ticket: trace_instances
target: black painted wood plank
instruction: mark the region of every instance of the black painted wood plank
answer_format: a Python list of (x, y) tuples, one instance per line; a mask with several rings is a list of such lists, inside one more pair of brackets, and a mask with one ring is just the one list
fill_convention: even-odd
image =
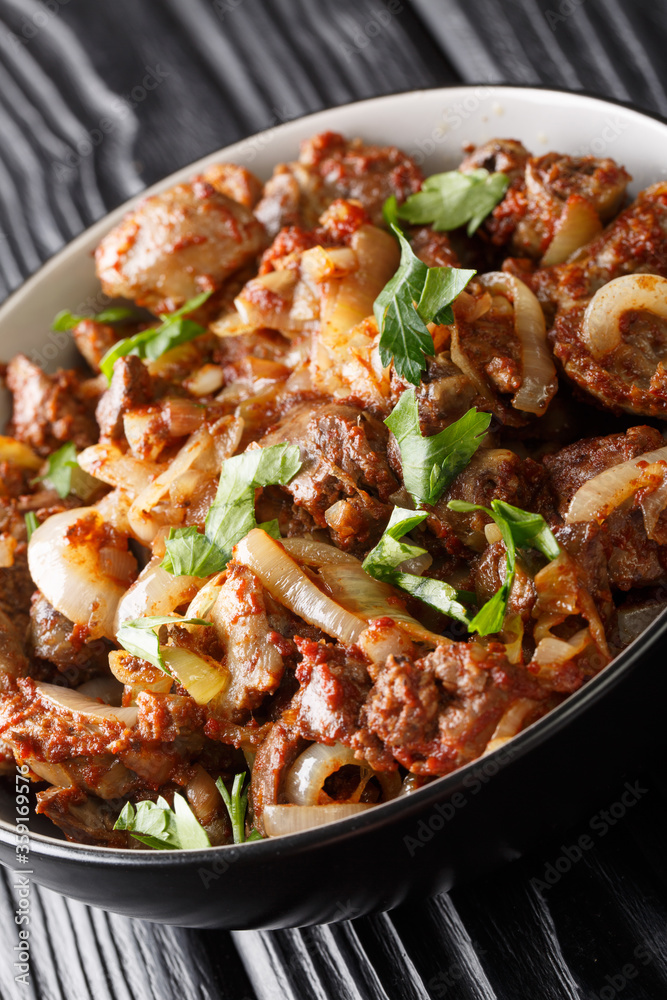
[[(35, 0), (0, 0), (0, 297), (80, 229), (145, 184), (214, 149), (263, 128), (316, 109), (382, 93), (465, 80), (547, 83), (632, 99), (649, 108), (667, 111), (664, 59), (667, 13), (663, 5), (617, 0), (584, 0), (563, 16), (561, 0), (416, 0), (389, 7), (379, 0), (192, 0), (188, 3), (115, 0), (115, 4), (60, 3), (52, 14)], [(8, 946), (15, 941), (14, 903), (5, 875), (0, 888), (0, 996), (115, 1000), (228, 997), (238, 1000), (273, 998), (459, 998), (594, 997), (632, 959), (639, 972), (622, 994), (634, 1000), (666, 996), (665, 939), (667, 872), (664, 856), (664, 777), (651, 775), (651, 794), (557, 883), (540, 894), (532, 884), (562, 852), (558, 843), (482, 882), (428, 902), (334, 927), (267, 933), (199, 932), (144, 924), (94, 910), (33, 887), (32, 978), (28, 991), (13, 982)], [(651, 960), (644, 965), (634, 950), (647, 947)], [(112, 123), (96, 143), (103, 118)], [(580, 829), (567, 836), (566, 845), (576, 842)]]

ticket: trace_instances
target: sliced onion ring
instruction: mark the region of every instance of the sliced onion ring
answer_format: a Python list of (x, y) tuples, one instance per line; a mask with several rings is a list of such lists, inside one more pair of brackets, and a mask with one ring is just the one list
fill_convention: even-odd
[(153, 558), (144, 568), (136, 580), (124, 594), (117, 607), (114, 624), (115, 632), (123, 622), (147, 616), (164, 615), (172, 613), (183, 603), (191, 601), (205, 582), (202, 578), (187, 576), (179, 576), (169, 573), (160, 566), (161, 558)]
[[(136, 562), (127, 549), (99, 548), (99, 539), (104, 540), (105, 521), (94, 507), (67, 510), (51, 516), (34, 531), (28, 547), (28, 564), (33, 581), (53, 607), (75, 624), (88, 627), (91, 638), (114, 637), (114, 618), (118, 603), (132, 581), (129, 569), (136, 571)], [(115, 563), (122, 569), (123, 576), (112, 570)]]
[(43, 697), (57, 706), (70, 712), (82, 715), (93, 721), (106, 720), (117, 720), (128, 728), (132, 728), (137, 723), (138, 709), (134, 707), (117, 707), (102, 703), (75, 690), (43, 682), (36, 682), (35, 686)]
[(392, 587), (369, 576), (362, 568), (360, 563), (356, 560), (351, 564), (327, 565), (321, 567), (320, 576), (335, 600), (356, 615), (368, 622), (383, 618), (391, 618), (414, 641), (428, 643), (436, 646), (450, 644), (450, 640), (445, 637), (436, 635), (411, 616), (405, 609), (398, 594)]
[(331, 805), (313, 806), (281, 805), (269, 805), (265, 806), (262, 814), (265, 831), (269, 837), (277, 837), (302, 832), (312, 828), (356, 815), (374, 807), (370, 804), (355, 803), (357, 804), (344, 803)]
[(553, 237), (540, 263), (541, 267), (556, 265), (568, 260), (570, 256), (600, 233), (602, 229), (602, 225), (599, 215), (589, 201), (580, 195), (572, 195), (567, 200)]
[(544, 413), (557, 388), (555, 368), (547, 342), (544, 314), (536, 296), (519, 278), (503, 272), (492, 272), (481, 277), (478, 282), (489, 291), (498, 291), (512, 301), (514, 308), (514, 322), (516, 334), (521, 346), (522, 358), (522, 382), (511, 403), (516, 409), (540, 415)]
[(584, 483), (575, 494), (571, 501), (565, 517), (566, 524), (587, 521), (602, 521), (616, 508), (631, 496), (657, 472), (666, 472), (665, 468), (657, 463), (667, 462), (667, 446), (644, 454), (634, 459), (615, 465)]
[(274, 598), (305, 621), (318, 627), (328, 635), (348, 645), (356, 642), (365, 627), (364, 619), (352, 614), (321, 591), (288, 554), (283, 547), (262, 530), (255, 528), (236, 545), (235, 560), (250, 569)]
[(595, 359), (599, 359), (617, 347), (621, 342), (620, 321), (624, 313), (630, 310), (647, 311), (663, 319), (667, 319), (667, 279), (654, 274), (641, 273), (620, 276), (608, 282), (597, 291), (586, 308), (580, 333), (581, 339), (586, 345)]
[(354, 556), (326, 543), (304, 538), (286, 538), (281, 540), (281, 544), (290, 555), (299, 562), (314, 567), (318, 567), (328, 564), (358, 564), (358, 560)]

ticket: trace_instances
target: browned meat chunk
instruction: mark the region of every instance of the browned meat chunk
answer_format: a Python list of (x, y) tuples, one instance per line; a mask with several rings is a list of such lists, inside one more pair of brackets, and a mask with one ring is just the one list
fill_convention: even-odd
[(491, 173), (502, 172), (509, 176), (511, 180), (522, 179), (530, 154), (519, 140), (505, 139), (493, 139), (480, 146), (469, 149), (459, 168), (463, 172), (468, 172), (479, 169), (485, 169)]
[[(264, 446), (285, 441), (301, 446), (302, 469), (286, 488), (292, 496), (297, 506), (304, 508), (320, 528), (329, 528), (335, 540), (344, 548), (355, 545), (368, 547), (369, 539), (378, 537), (390, 512), (386, 505), (390, 497), (398, 488), (398, 483), (388, 465), (386, 455), (388, 433), (383, 424), (364, 411), (351, 405), (329, 403), (315, 406), (306, 405), (293, 410), (279, 426), (259, 442)], [(352, 507), (339, 507), (338, 502), (351, 503)]]
[(99, 364), (103, 357), (119, 339), (115, 329), (110, 325), (99, 322), (92, 319), (84, 319), (76, 325), (72, 331), (73, 338), (79, 351), (90, 366), (95, 372), (99, 372)]
[(479, 511), (468, 513), (451, 511), (448, 507), (449, 500), (457, 499), (488, 507), (492, 499), (499, 499), (527, 510), (539, 511), (549, 504), (543, 493), (545, 478), (544, 472), (537, 463), (530, 459), (523, 460), (511, 450), (502, 448), (480, 448), (466, 468), (459, 474), (435, 506), (429, 524), (440, 533), (449, 529), (466, 545), (477, 551), (482, 551), (486, 546), (484, 527), (490, 520), (484, 512)]
[(0, 609), (0, 674), (12, 676), (27, 676), (29, 672), (29, 663), (25, 654), (23, 638), (21, 631), (16, 624), (4, 611)]
[(280, 650), (283, 641), (273, 630), (268, 619), (264, 591), (256, 577), (245, 567), (232, 563), (210, 615), (219, 639), (224, 649), (224, 662), (231, 675), (229, 686), (208, 705), (213, 717), (239, 721), (246, 718), (250, 710), (258, 706), (267, 695), (276, 691), (285, 670)]
[(293, 727), (293, 711), (288, 708), (283, 717), (274, 724), (258, 751), (253, 768), (249, 796), (249, 804), (252, 811), (255, 826), (263, 833), (262, 813), (265, 806), (285, 802), (284, 786), (287, 773), (298, 757), (306, 748), (308, 743)]
[[(539, 258), (544, 254), (557, 233), (560, 220), (573, 210), (577, 212), (582, 227), (584, 220), (591, 237), (601, 228), (601, 223), (609, 221), (621, 206), (630, 177), (625, 170), (610, 159), (598, 160), (592, 157), (579, 158), (550, 153), (540, 158), (530, 158), (526, 166), (524, 195), (525, 207), (523, 214), (519, 213), (510, 246), (515, 254)], [(514, 193), (516, 207), (522, 208), (519, 196)]]
[(460, 266), (460, 262), (456, 253), (451, 244), (447, 233), (437, 232), (429, 226), (420, 226), (418, 227), (408, 227), (412, 249), (416, 256), (429, 267), (440, 267), (444, 266), (455, 267)]
[(549, 153), (541, 157), (531, 157), (520, 143), (512, 140), (493, 140), (468, 154), (459, 168), (465, 172), (483, 167), (491, 172), (500, 171), (510, 176), (511, 183), (506, 195), (483, 225), (481, 230), (498, 246), (509, 245), (510, 251), (516, 255), (539, 259), (544, 255), (558, 231), (560, 220), (574, 212), (578, 219), (578, 229), (589, 233), (589, 240), (601, 227), (601, 223), (609, 221), (621, 206), (630, 177), (626, 171), (612, 160)]
[(142, 848), (142, 844), (125, 831), (114, 830), (114, 825), (120, 812), (118, 805), (107, 802), (94, 796), (88, 796), (76, 787), (64, 788), (53, 786), (46, 790), (38, 793), (37, 812), (45, 815), (60, 828), (68, 839), (73, 842), (121, 849)]
[(61, 370), (50, 377), (23, 355), (19, 354), (8, 364), (6, 379), (8, 387), (13, 397), (13, 410), (9, 433), (41, 454), (46, 455), (66, 442), (73, 442), (80, 450), (97, 441), (97, 430), (91, 409), (91, 401), (82, 393), (80, 383), (75, 372)]
[(642, 191), (634, 202), (615, 219), (574, 261), (536, 271), (528, 280), (546, 310), (553, 312), (556, 308), (565, 312), (578, 306), (585, 306), (593, 294), (608, 281), (625, 274), (644, 272), (667, 276), (667, 183), (661, 182)]
[(101, 439), (118, 440), (124, 437), (123, 417), (125, 413), (151, 401), (153, 397), (150, 376), (142, 360), (135, 355), (126, 355), (116, 361), (110, 386), (101, 398), (97, 407), (96, 416), (99, 425)]
[(544, 268), (526, 277), (538, 296), (548, 317), (555, 317), (549, 336), (555, 357), (577, 388), (607, 409), (619, 413), (623, 410), (641, 415), (665, 417), (667, 413), (667, 378), (663, 362), (667, 348), (667, 323), (651, 312), (632, 306), (632, 292), (628, 292), (628, 307), (611, 322), (618, 331), (618, 342), (596, 354), (591, 349), (591, 341), (584, 338), (582, 331), (586, 309), (595, 293), (610, 280), (631, 274), (637, 274), (637, 288), (650, 291), (656, 279), (650, 276), (667, 277), (667, 184), (661, 182), (643, 191), (634, 203), (572, 261), (556, 267)]
[[(503, 646), (493, 644), (486, 648), (466, 643), (455, 643), (448, 646), (441, 646), (420, 660), (390, 656), (380, 671), (363, 711), (366, 727), (381, 739), (385, 746), (402, 765), (417, 774), (446, 774), (479, 756), (484, 750), (502, 716), (515, 701), (527, 698), (537, 702), (544, 697), (537, 685), (522, 668), (511, 666), (505, 658)], [(537, 704), (532, 718), (540, 712)]]
[(211, 165), (203, 174), (203, 179), (220, 193), (249, 209), (253, 208), (260, 199), (262, 192), (262, 183), (252, 172), (241, 166), (229, 163)]
[[(551, 487), (556, 498), (560, 514), (564, 516), (575, 493), (586, 482), (607, 469), (661, 447), (664, 442), (657, 429), (645, 426), (632, 427), (625, 433), (579, 441), (542, 460), (549, 473)], [(664, 576), (662, 546), (647, 537), (641, 511), (615, 509), (605, 519), (602, 526), (608, 576), (610, 584), (623, 590), (653, 584)], [(576, 529), (583, 530), (584, 525), (575, 525), (564, 531), (563, 542), (579, 564), (585, 564), (584, 554), (572, 533)], [(591, 586), (595, 580), (599, 595), (604, 595), (605, 585), (598, 569), (592, 573)]]
[(200, 177), (189, 184), (182, 184), (146, 199), (103, 239), (96, 251), (97, 274), (107, 295), (131, 299), (155, 312), (172, 312), (201, 291), (220, 289), (226, 279), (260, 252), (264, 239), (263, 229), (245, 206), (221, 193)]
[(67, 676), (70, 686), (76, 686), (96, 674), (105, 672), (108, 668), (108, 654), (112, 647), (105, 639), (86, 641), (86, 635), (48, 602), (41, 593), (37, 593), (33, 600), (30, 615), (30, 648), (34, 655), (55, 665), (59, 671)]
[(366, 663), (339, 646), (297, 639), (297, 645), (303, 657), (297, 668), (296, 674), (301, 686), (294, 703), (296, 707), (296, 729), (307, 739), (329, 744), (340, 742), (350, 746), (354, 734), (360, 727), (360, 715), (363, 704), (371, 686), (371, 682)]
[(661, 447), (663, 442), (660, 432), (649, 426), (638, 426), (630, 428), (625, 434), (615, 434), (604, 437), (584, 439), (562, 449), (554, 454), (545, 456), (542, 463), (548, 471), (550, 484), (557, 499), (558, 509), (561, 516), (566, 513), (573, 496), (585, 482), (609, 468)]
[(349, 141), (338, 133), (324, 133), (302, 143), (299, 161), (279, 165), (265, 187), (263, 196), (254, 212), (271, 236), (275, 236), (284, 226), (303, 226), (308, 229), (315, 227), (322, 212), (337, 198), (358, 200), (376, 225), (383, 226), (382, 206), (387, 197), (394, 194), (400, 202), (419, 189), (422, 181), (422, 174), (413, 159), (395, 147), (366, 146), (358, 139)]

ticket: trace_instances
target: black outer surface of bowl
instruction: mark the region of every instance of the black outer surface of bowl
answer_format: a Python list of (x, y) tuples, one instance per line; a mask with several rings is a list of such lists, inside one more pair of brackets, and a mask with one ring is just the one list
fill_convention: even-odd
[[(129, 852), (81, 847), (39, 836), (32, 838), (29, 869), (37, 883), (84, 902), (135, 917), (187, 926), (237, 929), (286, 927), (355, 917), (447, 889), (521, 855), (537, 838), (555, 835), (608, 803), (609, 791), (623, 774), (631, 784), (637, 779), (636, 769), (662, 736), (667, 688), (667, 617), (663, 617), (579, 693), (496, 752), (410, 795), (347, 821), (297, 835), (244, 845), (193, 852)], [(15, 834), (5, 822), (0, 827), (0, 861), (15, 870)]]
[[(291, 836), (204, 851), (122, 851), (81, 846), (38, 833), (30, 837), (29, 865), (16, 864), (16, 828), (0, 818), (0, 863), (35, 882), (71, 898), (127, 916), (180, 926), (236, 929), (274, 929), (351, 919), (444, 891), (519, 857), (540, 839), (557, 837), (582, 818), (592, 818), (625, 779), (633, 789), (640, 769), (663, 742), (667, 696), (667, 610), (641, 636), (585, 687), (499, 750), (403, 798), (372, 809), (351, 819)], [(12, 816), (16, 810), (12, 792), (0, 787), (0, 816)], [(627, 102), (604, 97), (606, 104), (630, 108), (667, 125), (666, 119)], [(42, 817), (30, 816), (30, 828), (50, 829)], [(530, 90), (566, 91), (563, 87), (524, 85)]]

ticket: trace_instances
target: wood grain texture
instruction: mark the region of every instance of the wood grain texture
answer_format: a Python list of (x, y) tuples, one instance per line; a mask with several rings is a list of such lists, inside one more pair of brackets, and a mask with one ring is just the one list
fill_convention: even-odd
[[(384, 93), (465, 80), (547, 84), (594, 91), (667, 113), (667, 72), (664, 67), (667, 12), (662, 4), (616, 0), (420, 0), (389, 5), (378, 0), (165, 0), (115, 0), (114, 4), (67, 0), (0, 0), (0, 299), (76, 233), (142, 187), (218, 147), (261, 129), (318, 109)], [(627, 814), (602, 834), (594, 813), (566, 836), (493, 876), (435, 899), (369, 918), (350, 918), (337, 925), (289, 931), (229, 933), (161, 927), (118, 917), (32, 888), (30, 986), (14, 983), (15, 901), (10, 872), (0, 877), (0, 996), (76, 1000), (206, 1000), (219, 997), (237, 1000), (420, 1000), (443, 997), (465, 1000), (555, 1000), (618, 996), (633, 1000), (656, 1000), (667, 995), (667, 866), (665, 850), (666, 785), (661, 769), (627, 778), (647, 789)], [(589, 836), (593, 845), (567, 866), (581, 835)], [(627, 776), (619, 776), (619, 802)]]

